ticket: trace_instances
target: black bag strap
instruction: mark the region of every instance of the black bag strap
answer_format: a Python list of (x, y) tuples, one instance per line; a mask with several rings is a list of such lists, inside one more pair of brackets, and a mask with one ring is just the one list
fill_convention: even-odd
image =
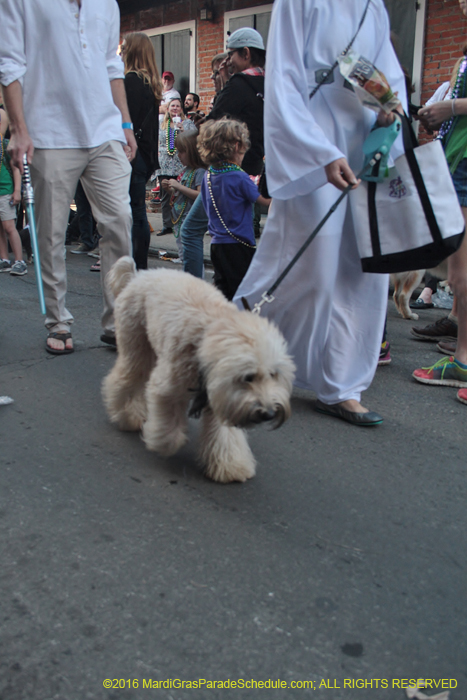
[[(359, 23), (357, 30), (349, 43), (346, 48), (342, 51), (341, 56), (347, 55), (360, 31), (365, 19), (371, 0), (367, 0), (365, 8)], [(312, 99), (322, 85), (328, 81), (329, 77), (334, 71), (338, 64), (337, 58), (329, 71), (323, 72), (322, 78), (309, 95), (309, 99)]]
[(402, 115), (397, 113), (400, 118), (401, 118), (403, 143), (406, 154), (408, 150), (412, 150), (419, 146), (419, 142), (408, 117), (405, 113)]

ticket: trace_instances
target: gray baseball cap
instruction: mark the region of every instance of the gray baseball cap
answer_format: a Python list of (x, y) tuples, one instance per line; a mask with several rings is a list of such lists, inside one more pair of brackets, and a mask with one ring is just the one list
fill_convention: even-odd
[(259, 32), (252, 28), (244, 27), (233, 32), (229, 37), (227, 41), (227, 49), (230, 50), (244, 48), (244, 47), (265, 50), (263, 39)]

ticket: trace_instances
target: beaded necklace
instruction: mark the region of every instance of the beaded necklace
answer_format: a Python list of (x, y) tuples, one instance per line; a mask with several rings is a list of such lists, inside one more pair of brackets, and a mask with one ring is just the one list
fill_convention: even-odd
[[(451, 100), (454, 100), (465, 95), (465, 75), (467, 67), (467, 57), (465, 57), (460, 64), (456, 78), (456, 81), (451, 96)], [(457, 123), (458, 115), (455, 115), (442, 123), (438, 134), (437, 139), (442, 140), (444, 148), (446, 148), (448, 140), (452, 134), (454, 125)]]
[[(191, 169), (191, 172), (184, 184), (183, 179), (187, 174), (187, 170), (186, 169), (180, 181), (180, 182), (189, 189), (192, 189), (191, 185), (192, 185), (195, 173), (195, 169)], [(184, 200), (178, 216), (175, 220), (171, 217), (172, 224), (175, 225), (180, 221), (185, 211), (187, 205), (188, 197), (184, 194)], [(170, 204), (174, 211), (176, 208), (176, 199), (177, 195), (172, 195), (172, 199)]]
[(166, 142), (166, 149), (169, 156), (174, 156), (176, 149), (175, 141), (176, 141), (177, 134), (176, 130), (170, 128), (171, 120), (170, 116), (167, 123)]
[[(251, 249), (256, 249), (256, 245), (252, 245), (234, 235), (227, 227), (220, 213), (213, 196), (211, 178), (211, 174), (218, 174), (231, 171), (242, 170), (240, 167), (232, 163), (225, 163), (228, 169), (214, 169), (211, 165), (209, 168), (206, 175), (208, 188), (213, 207), (222, 225), (226, 231), (234, 240)], [(220, 164), (224, 166), (224, 162)]]
[(230, 161), (225, 161), (218, 164), (222, 167), (218, 168), (213, 168), (215, 167), (211, 165), (208, 170), (213, 174), (220, 174), (233, 171), (244, 171), (241, 167), (234, 163)]

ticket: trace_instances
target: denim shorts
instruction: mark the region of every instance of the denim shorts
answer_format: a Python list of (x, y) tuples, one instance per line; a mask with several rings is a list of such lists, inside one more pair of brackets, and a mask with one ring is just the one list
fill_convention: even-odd
[(467, 207), (467, 158), (463, 158), (460, 162), (456, 170), (452, 176), (453, 182), (459, 201), (460, 205), (463, 207)]

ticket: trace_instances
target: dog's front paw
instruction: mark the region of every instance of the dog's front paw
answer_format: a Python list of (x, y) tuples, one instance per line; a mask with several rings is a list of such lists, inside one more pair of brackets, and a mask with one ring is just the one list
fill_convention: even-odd
[(238, 482), (243, 482), (253, 477), (256, 472), (256, 462), (248, 444), (246, 436), (243, 430), (226, 426), (218, 426), (214, 438), (201, 444), (200, 460), (205, 466), (205, 473), (208, 478), (221, 483)]
[(148, 450), (156, 452), (162, 456), (167, 457), (171, 456), (178, 452), (187, 440), (186, 432), (180, 429), (175, 430), (169, 433), (162, 434), (147, 422), (143, 425), (142, 434), (143, 439)]
[(256, 470), (256, 464), (254, 458), (248, 463), (229, 464), (227, 465), (220, 463), (214, 463), (210, 462), (206, 467), (205, 471), (205, 475), (209, 478), (220, 483), (243, 482), (255, 476)]

